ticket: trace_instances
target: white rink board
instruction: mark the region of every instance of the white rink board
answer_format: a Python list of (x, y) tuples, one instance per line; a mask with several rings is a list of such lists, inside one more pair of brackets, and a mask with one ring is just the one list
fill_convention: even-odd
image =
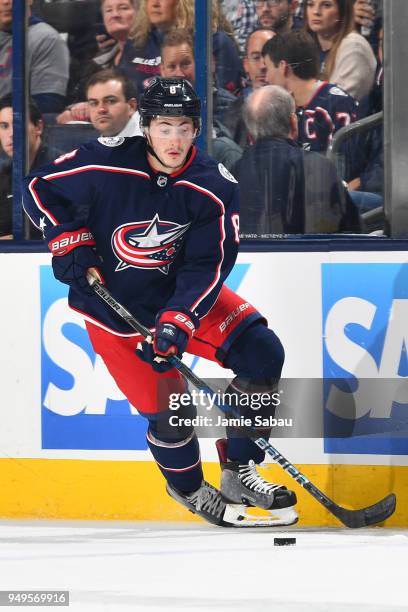
[[(2, 315), (0, 319), (0, 335), (2, 342), (0, 361), (2, 388), (0, 439), (1, 456), (20, 458), (64, 458), (124, 460), (129, 459), (151, 460), (150, 454), (144, 450), (125, 450), (43, 449), (41, 437), (41, 329), (43, 324), (41, 310), (40, 266), (49, 266), (50, 258), (49, 254), (12, 254), (0, 253), (0, 272), (2, 280)], [(320, 253), (243, 253), (239, 255), (237, 270), (248, 266), (238, 290), (239, 294), (252, 303), (267, 317), (269, 324), (282, 340), (286, 354), (283, 376), (289, 378), (319, 378), (323, 375), (322, 326), (322, 264), (407, 264), (407, 252), (324, 252)], [(322, 440), (282, 440), (277, 447), (295, 463), (340, 463), (392, 465), (408, 465), (408, 458), (403, 455), (328, 455), (324, 453)], [(111, 400), (121, 399), (121, 395), (112, 382), (102, 364), (98, 362), (98, 370), (87, 383), (81, 382), (83, 393), (92, 397), (99, 393), (99, 410), (103, 411), (104, 392)], [(194, 368), (199, 376), (214, 378), (224, 374), (219, 367), (200, 359)], [(216, 460), (212, 440), (202, 440), (204, 460)], [(48, 333), (58, 352), (59, 332), (51, 327)], [(76, 321), (78, 325), (83, 326), (78, 316), (66, 308), (67, 321)], [(185, 363), (190, 364), (192, 360), (188, 355)]]

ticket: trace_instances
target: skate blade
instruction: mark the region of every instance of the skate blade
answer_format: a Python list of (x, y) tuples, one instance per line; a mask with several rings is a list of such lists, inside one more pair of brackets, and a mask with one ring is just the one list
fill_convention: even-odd
[[(298, 520), (298, 516), (293, 506), (288, 508), (280, 509), (266, 510), (264, 515), (252, 514), (248, 512), (249, 508), (244, 505), (236, 504), (227, 504), (223, 518), (224, 522), (232, 526), (241, 528), (254, 527), (266, 527), (287, 526), (295, 524)], [(253, 511), (259, 511), (259, 508), (254, 508)]]

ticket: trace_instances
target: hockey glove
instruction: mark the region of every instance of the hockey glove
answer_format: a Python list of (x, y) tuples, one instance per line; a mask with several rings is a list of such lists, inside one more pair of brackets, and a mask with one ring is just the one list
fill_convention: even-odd
[(94, 291), (90, 286), (86, 277), (87, 272), (91, 267), (95, 276), (103, 283), (103, 278), (99, 270), (101, 264), (101, 260), (94, 249), (95, 241), (89, 229), (85, 228), (81, 228), (71, 232), (65, 232), (54, 237), (48, 244), (49, 249), (53, 255), (52, 264), (54, 275), (57, 280), (68, 285), (77, 292), (89, 295), (94, 295)]
[(193, 322), (188, 315), (177, 311), (165, 311), (158, 314), (156, 318), (156, 331), (153, 338), (149, 337), (142, 343), (138, 344), (136, 354), (144, 361), (150, 364), (155, 371), (162, 373), (170, 370), (173, 366), (165, 359), (170, 356), (175, 355), (181, 358), (187, 346), (188, 342), (194, 333), (195, 327)]

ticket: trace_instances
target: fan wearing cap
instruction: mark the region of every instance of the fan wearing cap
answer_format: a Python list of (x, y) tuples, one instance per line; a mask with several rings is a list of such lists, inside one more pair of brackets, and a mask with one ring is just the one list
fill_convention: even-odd
[[(265, 456), (250, 436), (261, 433), (240, 428), (235, 422), (227, 423), (226, 437), (217, 442), (221, 465), (221, 492), (204, 480), (198, 439), (194, 426), (196, 406), (180, 374), (166, 358), (186, 352), (209, 360), (235, 373), (230, 392), (234, 414), (262, 428), (261, 435), (270, 435), (269, 417), (273, 417), (278, 383), (284, 359), (283, 347), (262, 316), (250, 303), (233, 292), (224, 284), (236, 261), (239, 239), (237, 181), (224, 167), (193, 145), (201, 127), (200, 101), (190, 83), (183, 78), (155, 78), (142, 96), (139, 107), (143, 137), (101, 137), (57, 159), (54, 163), (33, 172), (25, 181), (24, 207), (32, 220), (43, 232), (52, 254), (54, 277), (69, 286), (69, 305), (84, 317), (90, 341), (126, 398), (148, 422), (147, 443), (167, 485), (167, 491), (176, 501), (216, 525), (254, 526), (253, 516), (247, 519), (245, 508), (252, 505), (268, 511), (258, 519), (261, 524), (291, 524), (297, 520), (295, 494), (282, 485), (269, 483), (257, 471), (256, 466)], [(152, 332), (145, 340), (96, 295), (86, 279), (90, 267), (117, 300)], [(206, 424), (218, 425), (218, 414), (211, 413)], [(143, 499), (144, 489), (134, 492)]]

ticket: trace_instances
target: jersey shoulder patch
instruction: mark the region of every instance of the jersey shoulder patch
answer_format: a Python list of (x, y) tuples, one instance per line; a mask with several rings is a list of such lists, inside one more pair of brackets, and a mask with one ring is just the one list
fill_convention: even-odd
[(117, 147), (121, 145), (125, 140), (125, 138), (116, 136), (117, 137), (100, 137), (97, 139), (99, 143), (107, 147)]
[(222, 176), (229, 181), (234, 183), (238, 183), (238, 182), (235, 178), (227, 169), (222, 163), (219, 163), (218, 166), (219, 171)]
[(332, 86), (328, 93), (332, 95), (347, 97), (348, 95), (347, 93), (338, 87), (336, 86)]

